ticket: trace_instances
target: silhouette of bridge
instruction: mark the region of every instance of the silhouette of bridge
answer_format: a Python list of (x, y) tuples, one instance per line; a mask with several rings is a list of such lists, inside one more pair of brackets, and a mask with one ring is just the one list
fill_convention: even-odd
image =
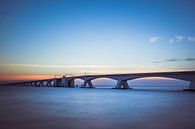
[(76, 87), (75, 85), (75, 81), (76, 79), (80, 79), (83, 80), (83, 84), (82, 84), (81, 88), (94, 88), (94, 86), (92, 82), (92, 80), (100, 78), (105, 78), (112, 79), (117, 81), (117, 83), (115, 87), (117, 89), (128, 89), (132, 87), (128, 85), (127, 81), (130, 80), (147, 77), (162, 77), (178, 79), (188, 81), (190, 82), (188, 89), (189, 90), (195, 90), (195, 71), (180, 71), (178, 72), (162, 72), (144, 73), (139, 73), (121, 74), (116, 74), (98, 75), (87, 75), (77, 76), (67, 77), (63, 76), (62, 78), (58, 78), (39, 80), (35, 80), (22, 82), (14, 83), (17, 84), (23, 84), (27, 86), (35, 86), (39, 87), (43, 86), (54, 87), (63, 87), (72, 88)]

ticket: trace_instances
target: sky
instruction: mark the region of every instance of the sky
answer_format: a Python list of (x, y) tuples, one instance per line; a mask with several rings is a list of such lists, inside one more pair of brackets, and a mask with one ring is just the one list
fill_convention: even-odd
[(0, 0), (0, 81), (13, 80), (25, 80), (43, 78), (50, 78), (56, 76), (68, 75), (97, 74), (124, 73), (167, 71), (195, 70), (195, 0)]

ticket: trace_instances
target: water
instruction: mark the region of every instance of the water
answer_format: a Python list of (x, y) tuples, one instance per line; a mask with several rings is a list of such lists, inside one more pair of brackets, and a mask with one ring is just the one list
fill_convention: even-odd
[[(186, 89), (189, 87), (187, 86), (183, 85), (185, 86), (131, 86), (131, 88), (135, 89), (150, 90), (160, 90), (175, 91), (183, 91), (181, 90)], [(97, 88), (113, 88), (116, 86), (114, 85), (93, 85)]]
[(15, 128), (20, 129), (33, 129), (37, 128), (46, 129), (94, 129), (136, 129), (191, 129), (195, 128), (195, 92), (187, 92), (168, 90), (135, 90), (126, 90), (104, 89), (101, 88), (97, 89), (71, 88), (25, 87), (8, 87), (2, 86), (0, 89), (0, 127), (3, 129), (11, 129)]

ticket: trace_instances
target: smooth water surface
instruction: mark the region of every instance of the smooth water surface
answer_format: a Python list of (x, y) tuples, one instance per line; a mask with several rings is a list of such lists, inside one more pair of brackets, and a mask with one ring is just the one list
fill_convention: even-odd
[(195, 128), (195, 92), (170, 91), (146, 90), (133, 90), (99, 89), (70, 88), (32, 87), (0, 86), (0, 128), (5, 129), (191, 129)]

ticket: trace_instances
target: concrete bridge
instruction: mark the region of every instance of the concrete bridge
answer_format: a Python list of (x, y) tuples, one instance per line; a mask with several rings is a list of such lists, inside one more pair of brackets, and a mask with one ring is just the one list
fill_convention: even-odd
[(50, 79), (40, 80), (32, 81), (20, 82), (28, 86), (49, 86), (62, 87), (70, 87), (74, 88), (75, 86), (75, 79), (80, 79), (84, 81), (81, 87), (82, 88), (94, 88), (94, 85), (92, 84), (92, 80), (100, 78), (107, 78), (112, 79), (117, 81), (117, 83), (115, 87), (117, 89), (127, 89), (132, 88), (128, 85), (127, 81), (139, 78), (150, 77), (162, 77), (178, 79), (188, 81), (190, 82), (190, 84), (188, 88), (188, 90), (195, 90), (195, 71), (181, 71), (177, 72), (162, 72), (144, 73), (140, 73), (122, 74), (118, 74), (100, 75), (86, 75), (80, 76), (66, 77)]

